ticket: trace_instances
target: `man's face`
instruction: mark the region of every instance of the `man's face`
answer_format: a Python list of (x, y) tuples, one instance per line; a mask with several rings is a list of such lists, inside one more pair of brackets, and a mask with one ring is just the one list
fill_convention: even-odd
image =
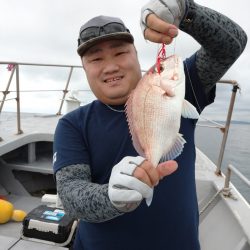
[(141, 71), (137, 56), (136, 50), (133, 44), (120, 40), (110, 40), (108, 41), (101, 42), (89, 49), (82, 58), (82, 62), (91, 89), (97, 98), (104, 103), (112, 105), (119, 105), (125, 103), (130, 93), (136, 86), (141, 77)]

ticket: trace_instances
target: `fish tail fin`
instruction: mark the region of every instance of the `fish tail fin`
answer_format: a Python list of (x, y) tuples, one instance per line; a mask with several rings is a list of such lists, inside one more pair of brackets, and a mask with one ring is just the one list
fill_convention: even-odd
[(169, 152), (161, 158), (161, 162), (164, 161), (172, 160), (179, 156), (182, 152), (184, 147), (184, 145), (186, 142), (186, 140), (184, 139), (182, 134), (178, 133), (174, 142)]
[(199, 114), (196, 109), (191, 103), (184, 99), (182, 109), (182, 116), (185, 118), (195, 119), (199, 119)]

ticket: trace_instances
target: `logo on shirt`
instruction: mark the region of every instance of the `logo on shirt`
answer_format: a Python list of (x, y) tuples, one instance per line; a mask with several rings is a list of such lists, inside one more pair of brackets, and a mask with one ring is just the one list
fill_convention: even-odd
[(57, 153), (56, 151), (53, 155), (53, 165), (54, 165), (57, 159)]

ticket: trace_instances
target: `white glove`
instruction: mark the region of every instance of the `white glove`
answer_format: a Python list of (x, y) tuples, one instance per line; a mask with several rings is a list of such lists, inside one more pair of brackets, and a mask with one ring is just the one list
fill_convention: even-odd
[(180, 23), (183, 18), (186, 11), (186, 0), (151, 0), (151, 1), (146, 4), (146, 5), (142, 7), (141, 12), (141, 21), (140, 21), (143, 34), (144, 34), (145, 29), (147, 28), (146, 21), (147, 16), (152, 13), (156, 14), (158, 17), (165, 21), (178, 27)]
[(127, 156), (122, 159), (118, 164), (113, 167), (110, 178), (109, 182), (108, 191), (109, 198), (112, 204), (118, 209), (124, 212), (132, 211), (138, 206), (143, 198), (152, 198), (153, 194), (153, 189), (146, 184), (136, 178), (132, 176), (134, 171), (136, 167), (142, 163), (145, 159), (141, 156), (133, 157)]

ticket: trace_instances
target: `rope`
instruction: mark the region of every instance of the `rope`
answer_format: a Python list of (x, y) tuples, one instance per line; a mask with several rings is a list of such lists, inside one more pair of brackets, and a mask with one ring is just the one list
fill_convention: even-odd
[(215, 193), (215, 194), (208, 202), (204, 207), (200, 210), (199, 215), (202, 215), (204, 212), (212, 203), (217, 197), (222, 191), (223, 193), (223, 189), (219, 190)]

